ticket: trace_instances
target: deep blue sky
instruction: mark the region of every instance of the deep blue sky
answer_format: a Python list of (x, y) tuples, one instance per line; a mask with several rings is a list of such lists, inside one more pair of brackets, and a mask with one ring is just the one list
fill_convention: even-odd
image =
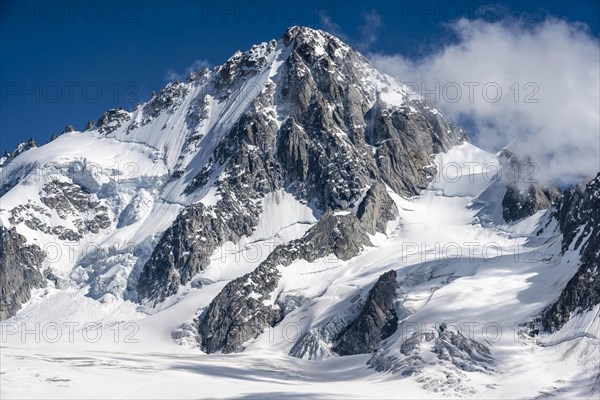
[[(533, 25), (549, 15), (589, 25), (592, 34), (598, 37), (600, 8), (598, 0), (495, 1), (441, 1), (423, 0), (367, 2), (353, 1), (215, 1), (53, 1), (47, 2), (0, 0), (1, 7), (0, 22), (0, 150), (12, 151), (18, 142), (34, 137), (40, 143), (45, 143), (53, 132), (59, 134), (67, 123), (81, 130), (87, 120), (96, 120), (105, 109), (121, 106), (129, 110), (136, 103), (147, 99), (153, 89), (158, 91), (165, 85), (169, 70), (182, 73), (196, 61), (203, 60), (213, 65), (221, 64), (238, 49), (245, 50), (253, 44), (280, 37), (288, 26), (303, 25), (342, 33), (346, 41), (360, 49), (385, 53), (399, 53), (412, 57), (420, 57), (454, 39), (444, 24), (460, 17), (494, 20), (516, 16)], [(366, 19), (370, 28), (377, 28), (377, 40), (370, 39), (363, 33)], [(377, 27), (377, 18), (364, 18), (368, 15), (381, 17), (381, 24)]]

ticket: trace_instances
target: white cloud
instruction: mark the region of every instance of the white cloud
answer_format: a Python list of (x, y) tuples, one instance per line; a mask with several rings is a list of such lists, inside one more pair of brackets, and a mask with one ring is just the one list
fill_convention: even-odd
[(364, 20), (364, 24), (360, 27), (360, 31), (361, 35), (360, 40), (357, 45), (360, 50), (367, 49), (374, 43), (377, 41), (379, 34), (380, 29), (382, 25), (382, 18), (378, 12), (374, 9), (370, 10), (372, 11), (362, 13), (362, 16)]
[[(571, 183), (585, 177), (594, 176), (600, 169), (600, 49), (597, 38), (591, 36), (583, 25), (552, 19), (530, 26), (512, 22), (489, 22), (461, 19), (451, 26), (459, 40), (422, 60), (411, 60), (399, 55), (370, 54), (369, 57), (375, 66), (402, 81), (416, 83), (429, 100), (436, 100), (448, 116), (455, 121), (468, 120), (473, 128), (470, 133), (475, 143), (486, 149), (495, 151), (507, 145), (521, 155), (528, 155), (540, 166), (539, 178), (562, 184)], [(502, 92), (499, 98), (495, 93), (498, 86)], [(469, 96), (469, 84), (473, 90), (473, 96)], [(457, 98), (458, 88), (462, 95)]]
[(186, 67), (184, 73), (178, 73), (173, 69), (169, 69), (165, 76), (166, 81), (182, 80), (186, 78), (188, 74), (205, 68), (209, 68), (212, 66), (210, 62), (206, 60), (195, 60), (190, 66)]

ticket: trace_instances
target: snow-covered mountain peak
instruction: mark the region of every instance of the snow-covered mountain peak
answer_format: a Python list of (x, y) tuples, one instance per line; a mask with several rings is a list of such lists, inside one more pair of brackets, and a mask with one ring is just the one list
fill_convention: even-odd
[[(363, 56), (330, 34), (308, 28), (292, 27), (280, 39), (261, 43), (244, 52), (237, 52), (221, 66), (199, 71), (184, 82), (173, 81), (130, 112), (122, 109), (109, 109), (81, 133), (70, 129), (48, 144), (15, 154), (2, 169), (3, 223), (42, 243), (58, 240), (94, 241), (101, 247), (132, 240), (143, 250), (125, 270), (147, 275), (148, 249), (156, 245), (162, 233), (174, 220), (176, 215), (199, 202), (208, 206), (200, 211), (217, 217), (209, 224), (223, 224), (223, 233), (214, 239), (216, 248), (225, 240), (236, 242), (252, 233), (262, 209), (260, 202), (268, 194), (284, 188), (299, 200), (311, 205), (318, 215), (331, 210), (357, 209), (369, 189), (376, 187), (371, 208), (363, 212), (375, 219), (367, 223), (370, 231), (383, 223), (377, 220), (376, 204), (385, 197), (379, 185), (385, 184), (398, 193), (413, 195), (425, 188), (432, 177), (432, 154), (447, 150), (465, 139), (465, 135), (428, 104), (411, 96), (399, 85), (377, 72)], [(92, 223), (89, 215), (76, 207), (61, 209), (43, 199), (55, 197), (85, 197), (99, 207)], [(80, 247), (69, 261), (63, 260), (50, 267), (64, 279), (87, 256)], [(148, 216), (159, 211), (165, 217), (150, 230)], [(178, 268), (190, 260), (189, 249), (172, 266)], [(179, 286), (171, 284), (169, 293), (159, 288), (159, 299), (172, 294)], [(21, 200), (24, 192), (28, 193), (31, 205), (22, 209)], [(193, 265), (192, 272), (203, 269), (207, 265)], [(192, 276), (187, 273), (180, 283), (185, 285)], [(52, 172), (40, 177), (37, 168)], [(112, 286), (112, 290), (121, 290), (121, 284)]]
[[(524, 347), (505, 336), (497, 345), (481, 330), (473, 334), (452, 323), (494, 324), (502, 330), (533, 321), (549, 332), (574, 323), (573, 333), (598, 310), (597, 289), (598, 179), (583, 190), (568, 192), (558, 205), (559, 190), (533, 184), (521, 189), (486, 167), (518, 165), (524, 160), (488, 153), (467, 142), (466, 134), (430, 104), (393, 79), (377, 71), (360, 53), (327, 32), (292, 26), (280, 40), (271, 40), (236, 53), (220, 66), (192, 73), (186, 81), (172, 81), (132, 111), (109, 109), (82, 132), (70, 129), (43, 146), (26, 145), (0, 162), (0, 291), (0, 318), (13, 322), (97, 320), (109, 327), (120, 321), (137, 321), (147, 345), (123, 351), (184, 353), (196, 360), (242, 361), (257, 357), (269, 363), (273, 354), (288, 369), (329, 371), (340, 382), (351, 364), (356, 376), (382, 381), (375, 371), (388, 371), (412, 384), (415, 398), (438, 389), (461, 396), (499, 397), (495, 381), (514, 383), (515, 376), (499, 378), (501, 372), (529, 373), (529, 362), (544, 364), (551, 350)], [(583, 361), (596, 348), (589, 327), (579, 342)], [(575, 281), (546, 312), (574, 273)], [(543, 385), (554, 384), (560, 373), (544, 376)], [(250, 357), (217, 355), (247, 351)], [(353, 355), (346, 364), (337, 358)], [(299, 331), (289, 338), (290, 326)], [(580, 302), (582, 292), (590, 301)]]
[(338, 51), (346, 53), (354, 50), (348, 45), (335, 36), (327, 32), (307, 27), (299, 26), (294, 26), (287, 29), (282, 38), (283, 44), (293, 46), (296, 48), (300, 48), (304, 51), (311, 49), (314, 56), (318, 57), (322, 55), (327, 51), (333, 52)]

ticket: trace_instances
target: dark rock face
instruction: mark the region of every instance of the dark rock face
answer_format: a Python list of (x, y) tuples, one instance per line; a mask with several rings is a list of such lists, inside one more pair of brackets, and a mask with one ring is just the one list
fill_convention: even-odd
[(28, 245), (24, 237), (16, 232), (15, 228), (7, 229), (4, 227), (0, 227), (0, 320), (4, 320), (15, 315), (22, 305), (30, 299), (32, 289), (46, 286), (46, 280), (39, 271), (43, 260), (46, 256), (45, 252), (40, 249), (38, 245)]
[(203, 351), (210, 353), (218, 352), (229, 353), (242, 350), (242, 345), (248, 340), (258, 337), (266, 327), (275, 325), (282, 319), (280, 311), (277, 307), (267, 305), (262, 301), (269, 300), (271, 293), (276, 289), (280, 276), (271, 256), (254, 271), (230, 282), (225, 287), (210, 304), (204, 314), (200, 315), (199, 332)]
[(557, 300), (543, 311), (539, 321), (542, 329), (547, 332), (553, 332), (560, 329), (569, 319), (572, 313), (581, 313), (591, 309), (600, 302), (600, 172), (583, 190), (578, 187), (572, 188), (566, 192), (558, 207), (556, 214), (563, 237), (562, 248), (563, 253), (570, 249), (578, 250), (581, 256), (578, 270), (569, 281)]
[(206, 268), (210, 262), (210, 257), (217, 247), (227, 241), (237, 241), (241, 236), (250, 234), (255, 225), (258, 212), (245, 214), (242, 210), (234, 209), (235, 203), (228, 201), (221, 201), (215, 206), (206, 206), (200, 203), (190, 205), (180, 214), (172, 225), (163, 235), (143, 269), (137, 284), (138, 295), (140, 300), (149, 299), (156, 303), (162, 301), (167, 297), (176, 293), (181, 285), (185, 285), (198, 273)]
[(383, 181), (387, 184), (397, 193), (410, 196), (417, 194), (428, 185), (436, 171), (432, 166), (433, 160), (429, 155), (443, 151), (467, 139), (463, 133), (443, 118), (441, 114), (425, 101), (411, 101), (407, 105), (391, 109), (382, 102), (378, 100), (365, 117), (367, 121), (371, 121), (366, 133), (366, 139), (368, 143), (376, 147), (375, 159)]
[[(372, 246), (371, 241), (355, 215), (349, 212), (345, 213), (341, 212), (327, 212), (319, 221), (315, 226), (308, 230), (303, 238), (293, 241), (279, 250), (274, 251), (276, 260), (288, 260), (292, 261), (302, 259), (311, 262), (328, 255), (332, 254), (342, 260), (348, 260), (357, 255), (366, 246)], [(290, 265), (286, 264), (282, 262), (283, 265)]]
[(536, 183), (529, 186), (525, 192), (521, 192), (517, 187), (512, 186), (508, 186), (506, 193), (502, 201), (503, 212), (502, 214), (505, 221), (509, 222), (519, 220), (530, 216), (540, 210), (548, 209), (556, 203), (562, 195), (562, 192), (557, 188), (553, 186), (545, 186), (543, 187)]
[[(600, 173), (583, 188), (579, 186), (573, 187), (566, 191), (563, 198), (557, 207), (557, 211), (555, 215), (558, 220), (560, 229), (563, 234), (562, 252), (564, 253), (567, 249), (573, 245), (575, 249), (581, 248), (581, 253), (585, 252), (597, 250), (600, 244), (597, 240), (600, 229), (598, 224), (600, 213)], [(579, 239), (573, 243), (576, 237)]]
[(118, 108), (120, 109), (111, 109), (102, 114), (98, 121), (96, 123), (96, 127), (98, 127), (100, 132), (107, 134), (113, 131), (124, 124), (126, 122), (130, 120), (130, 115), (125, 110)]
[(338, 215), (329, 211), (302, 238), (278, 247), (254, 271), (228, 283), (200, 317), (199, 329), (202, 349), (208, 353), (220, 352), (229, 353), (242, 350), (245, 342), (259, 336), (266, 327), (275, 325), (282, 320), (284, 307), (278, 299), (272, 299), (280, 278), (279, 266), (289, 266), (294, 260), (304, 259), (310, 262), (331, 254), (345, 261), (355, 256), (366, 246), (371, 246), (369, 238), (354, 214)]
[(399, 287), (396, 278), (396, 272), (392, 270), (382, 275), (381, 275), (376, 283), (369, 293), (367, 299), (359, 316), (342, 333), (334, 347), (334, 351), (341, 355), (348, 355), (375, 352), (378, 349), (381, 341), (389, 337), (396, 331), (398, 324), (398, 318), (394, 307), (394, 303), (396, 299), (396, 291)]
[(386, 232), (387, 222), (394, 220), (398, 215), (398, 210), (396, 204), (387, 192), (385, 185), (379, 182), (375, 182), (367, 192), (363, 200), (357, 210), (357, 216), (369, 234), (374, 234), (377, 232)]
[(503, 218), (506, 222), (510, 222), (522, 219), (530, 216), (534, 214), (538, 211), (547, 209), (556, 204), (562, 196), (562, 192), (558, 187), (550, 185), (544, 185), (536, 180), (535, 173), (538, 167), (529, 159), (522, 159), (510, 151), (505, 149), (499, 156), (499, 160), (502, 167), (502, 180), (506, 187), (506, 192), (502, 201), (502, 214)]
[(226, 228), (222, 220), (211, 216), (210, 212), (202, 203), (189, 206), (179, 215), (174, 223), (165, 231), (140, 276), (137, 285), (138, 297), (142, 300), (147, 298), (154, 299), (158, 302), (177, 292), (180, 286), (187, 283), (192, 276), (206, 268), (210, 262), (209, 257), (219, 244), (227, 237)]
[[(284, 138), (285, 149), (289, 153), (285, 159), (293, 161), (291, 166), (295, 177), (309, 177), (303, 183), (308, 193), (317, 196), (330, 195), (322, 200), (324, 208), (340, 203), (345, 207), (355, 200), (357, 192), (377, 177), (398, 193), (415, 195), (431, 181), (431, 171), (425, 166), (432, 165), (430, 155), (444, 150), (462, 142), (465, 138), (464, 134), (446, 121), (425, 102), (406, 99), (406, 106), (390, 106), (363, 81), (369, 63), (364, 57), (329, 34), (319, 33), (326, 43), (323, 47), (326, 56), (316, 57), (319, 35), (308, 29), (296, 27), (287, 31), (282, 41), (293, 48), (286, 61), (279, 89), (294, 119), (292, 127), (288, 126)], [(311, 191), (312, 181), (318, 184), (327, 183), (323, 192), (322, 186)], [(388, 78), (378, 76), (383, 83)]]

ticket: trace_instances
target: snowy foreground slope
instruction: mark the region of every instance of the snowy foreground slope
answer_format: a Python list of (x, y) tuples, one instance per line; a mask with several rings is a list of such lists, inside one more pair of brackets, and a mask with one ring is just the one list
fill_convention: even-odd
[(275, 398), (291, 395), (304, 398), (538, 398), (553, 397), (597, 398), (600, 392), (600, 359), (598, 287), (600, 176), (562, 195), (556, 188), (518, 181), (510, 176), (520, 164), (508, 151), (493, 155), (475, 147), (441, 113), (389, 77), (376, 72), (361, 55), (327, 33), (294, 26), (281, 38), (237, 53), (222, 66), (194, 74), (185, 83), (174, 82), (134, 111), (111, 110), (82, 132), (69, 130), (42, 147), (26, 146), (1, 163), (0, 216), (2, 222), (0, 395), (4, 398)]

